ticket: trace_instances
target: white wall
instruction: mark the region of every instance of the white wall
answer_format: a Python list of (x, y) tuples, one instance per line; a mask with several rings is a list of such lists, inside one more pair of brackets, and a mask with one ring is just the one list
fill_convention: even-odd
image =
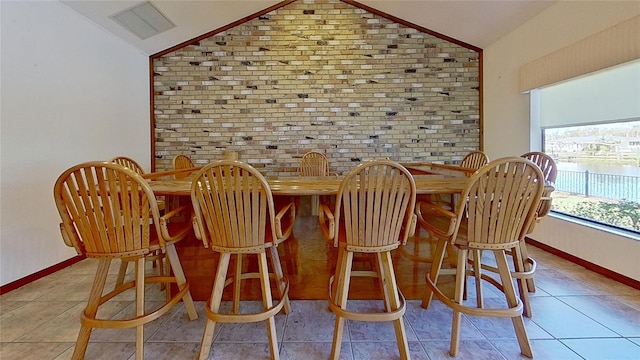
[(0, 217), (0, 284), (4, 285), (74, 256), (76, 251), (65, 246), (58, 230), (59, 219), (53, 200), (53, 185), (60, 172), (77, 163), (92, 160), (104, 160), (122, 154), (137, 158), (148, 171), (150, 164), (150, 141), (148, 57), (85, 19), (58, 1), (0, 1), (1, 44)]
[[(530, 150), (529, 141), (529, 95), (519, 92), (519, 70), (521, 66), (536, 59), (640, 14), (640, 1), (560, 1), (514, 31), (485, 49), (483, 53), (484, 141), (484, 149), (492, 159), (504, 156), (521, 154)], [(545, 219), (537, 228), (533, 238), (560, 250), (564, 251), (632, 278), (640, 280), (640, 261), (630, 255), (620, 256), (620, 254), (640, 254), (640, 241), (631, 240), (627, 238), (606, 233), (558, 219)]]

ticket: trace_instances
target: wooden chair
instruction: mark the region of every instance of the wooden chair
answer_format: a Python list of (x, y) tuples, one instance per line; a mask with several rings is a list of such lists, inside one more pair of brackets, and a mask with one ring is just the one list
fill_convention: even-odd
[[(180, 154), (175, 156), (172, 160), (173, 170), (185, 169), (194, 168), (195, 166), (191, 158), (184, 154)], [(183, 173), (174, 175), (175, 179), (178, 180), (186, 178), (190, 174), (186, 173)]]
[[(74, 166), (60, 175), (55, 184), (54, 191), (55, 202), (62, 221), (60, 227), (63, 238), (67, 245), (75, 248), (78, 253), (99, 260), (97, 271), (87, 305), (81, 316), (81, 326), (72, 359), (84, 359), (92, 328), (127, 328), (136, 327), (136, 359), (143, 359), (144, 325), (166, 313), (182, 299), (189, 317), (193, 321), (197, 316), (186, 279), (181, 266), (174, 244), (192, 230), (190, 222), (170, 222), (171, 217), (186, 209), (177, 209), (161, 217), (154, 194), (145, 180), (132, 170), (111, 162), (91, 162)], [(97, 319), (98, 308), (117, 295), (129, 289), (136, 289), (136, 316), (128, 319)], [(145, 313), (145, 282), (176, 282), (179, 290), (163, 306), (149, 313)], [(103, 294), (111, 259), (120, 259), (135, 262), (135, 280), (122, 284), (107, 294)], [(159, 250), (165, 250), (174, 276), (159, 276), (145, 277), (145, 256)]]
[[(331, 358), (336, 359), (340, 357), (340, 353), (345, 319), (357, 321), (393, 321), (400, 357), (405, 360), (410, 357), (404, 325), (405, 300), (397, 286), (391, 255), (391, 251), (406, 243), (408, 236), (412, 235), (415, 229), (415, 217), (414, 212), (416, 188), (412, 175), (401, 165), (390, 160), (382, 159), (363, 163), (357, 166), (346, 175), (339, 188), (334, 209), (325, 204), (321, 204), (321, 226), (326, 237), (333, 240), (334, 246), (338, 247), (338, 257), (335, 275), (330, 279), (329, 306), (336, 316)], [(350, 281), (353, 276), (365, 276), (378, 278), (381, 288), (385, 311), (376, 313), (358, 313), (347, 310), (347, 304)], [(374, 271), (352, 271), (353, 253), (364, 253), (376, 256)]]
[(142, 175), (145, 173), (141, 165), (133, 159), (125, 156), (118, 156), (113, 158), (109, 161), (119, 164), (132, 170), (138, 174)]
[[(239, 161), (221, 160), (209, 164), (199, 171), (192, 183), (191, 196), (195, 213), (194, 226), (196, 236), (202, 240), (205, 246), (220, 254), (211, 297), (207, 305), (207, 320), (200, 351), (199, 359), (206, 359), (210, 353), (216, 323), (223, 322), (240, 323), (266, 321), (272, 360), (279, 358), (274, 316), (284, 307), (286, 314), (291, 311), (288, 295), (288, 282), (284, 277), (276, 246), (291, 235), (295, 218), (295, 206), (292, 201), (276, 213), (273, 197), (267, 181), (257, 170), (248, 164)], [(263, 312), (239, 315), (241, 280), (259, 278), (262, 294)], [(225, 287), (233, 283), (233, 313), (220, 313), (220, 305)], [(267, 262), (267, 249), (269, 254), (280, 299), (274, 306), (271, 290)], [(243, 273), (243, 255), (251, 255), (257, 257), (258, 272)], [(236, 256), (236, 266), (234, 274), (225, 282), (232, 254)]]
[[(479, 170), (471, 176), (460, 197), (455, 213), (439, 207), (423, 204), (430, 213), (426, 223), (439, 237), (436, 253), (430, 273), (426, 280), (427, 287), (422, 300), (422, 306), (427, 309), (434, 294), (444, 303), (453, 309), (453, 321), (450, 354), (455, 357), (458, 351), (462, 313), (475, 316), (500, 317), (511, 317), (522, 354), (528, 357), (533, 356), (523, 319), (523, 301), (528, 302), (528, 295), (524, 295), (522, 302), (517, 295), (513, 283), (513, 277), (523, 286), (524, 280), (532, 274), (525, 270), (519, 246), (532, 222), (544, 188), (544, 178), (539, 168), (528, 160), (517, 157), (497, 159)], [(453, 299), (443, 293), (437, 286), (447, 242), (453, 244), (458, 250), (456, 273), (455, 293)], [(495, 286), (505, 294), (507, 308), (485, 308), (482, 296), (482, 280)], [(495, 255), (500, 281), (483, 273), (482, 251), (490, 251)], [(476, 284), (476, 307), (462, 303), (467, 274), (474, 275)], [(514, 257), (515, 269), (511, 271), (506, 259), (506, 251), (511, 251)], [(473, 265), (471, 270), (467, 270), (468, 260)]]
[(460, 167), (464, 168), (473, 169), (478, 169), (485, 165), (489, 162), (489, 158), (484, 152), (480, 151), (472, 151), (466, 155), (460, 163)]
[[(145, 173), (142, 167), (138, 162), (131, 158), (126, 156), (116, 156), (109, 161), (123, 166), (131, 170), (140, 175), (144, 175)], [(147, 255), (146, 259), (153, 262), (153, 266), (158, 268), (158, 270), (161, 275), (165, 273), (164, 264), (164, 255), (163, 251), (159, 250)], [(121, 262), (118, 275), (116, 280), (115, 287), (122, 285), (124, 281), (129, 262), (125, 259), (122, 259)], [(162, 211), (165, 207), (165, 203), (164, 198), (157, 199), (159, 209)], [(164, 284), (161, 284), (161, 288), (164, 288)]]
[[(300, 163), (299, 172), (299, 176), (324, 176), (337, 175), (330, 172), (328, 159), (327, 159), (326, 155), (316, 151), (309, 151), (303, 155)], [(328, 203), (332, 203), (332, 196), (326, 196), (320, 197), (318, 196), (311, 196), (311, 203), (312, 215), (318, 215), (319, 211), (320, 202)], [(295, 199), (296, 203), (300, 199)]]
[(323, 154), (319, 152), (315, 151), (309, 151), (303, 155), (300, 165), (299, 172), (300, 176), (325, 176), (329, 175), (329, 163), (327, 157)]
[[(545, 178), (545, 183), (549, 186), (553, 186), (555, 183), (557, 175), (557, 165), (552, 157), (543, 152), (528, 152), (520, 156), (530, 160), (539, 166)], [(531, 234), (536, 226), (542, 219), (548, 215), (552, 207), (552, 201), (551, 192), (554, 190), (549, 190), (544, 193), (537, 210), (536, 217), (536, 221), (532, 222), (531, 226), (527, 234)], [(523, 241), (521, 245), (522, 256), (528, 261), (524, 264), (528, 270), (535, 266), (535, 260), (529, 256), (525, 241)], [(532, 278), (527, 280), (527, 286), (529, 291), (534, 292), (535, 288), (534, 279)], [(527, 314), (530, 318), (531, 314), (530, 308)]]
[[(422, 212), (423, 207), (422, 203), (429, 203), (434, 204), (452, 211), (455, 205), (456, 194), (444, 194), (439, 196), (425, 195), (417, 196), (416, 212), (419, 226), (427, 231), (429, 238), (427, 242), (429, 246), (431, 256), (425, 256), (420, 254), (420, 239), (414, 238), (413, 250), (412, 254), (408, 249), (402, 248), (402, 254), (413, 261), (431, 263), (433, 260), (433, 254), (436, 248), (438, 234), (429, 231), (430, 227), (424, 224), (429, 220)], [(487, 164), (489, 160), (488, 156), (483, 151), (472, 151), (466, 155), (460, 163), (460, 167), (466, 169), (478, 169)], [(456, 256), (454, 248), (451, 244), (448, 244), (446, 261), (452, 265), (456, 263)], [(466, 172), (469, 177), (471, 172)]]

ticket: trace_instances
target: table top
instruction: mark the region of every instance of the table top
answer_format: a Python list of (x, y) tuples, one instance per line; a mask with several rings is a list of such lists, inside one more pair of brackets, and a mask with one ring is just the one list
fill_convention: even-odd
[[(332, 195), (337, 194), (339, 186), (342, 180), (342, 176), (309, 177), (303, 176), (283, 176), (279, 177), (266, 177), (273, 195), (289, 195), (294, 196), (317, 195)], [(411, 168), (417, 171), (414, 177), (416, 185), (417, 194), (459, 193), (463, 188), (468, 178), (463, 172), (435, 170), (426, 164), (422, 164)], [(156, 179), (148, 180), (152, 190), (158, 195), (175, 195), (186, 196), (190, 195), (191, 181), (187, 179), (181, 180), (167, 179), (157, 175)]]

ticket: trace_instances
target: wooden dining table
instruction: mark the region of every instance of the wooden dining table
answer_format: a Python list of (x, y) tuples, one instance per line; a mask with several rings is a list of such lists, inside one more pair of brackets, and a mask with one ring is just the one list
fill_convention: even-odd
[[(317, 239), (306, 239), (305, 234), (298, 234), (294, 233), (293, 237), (281, 245), (283, 267), (289, 268), (290, 284), (290, 295), (292, 299), (306, 299), (315, 298), (316, 294), (325, 292), (326, 285), (336, 258), (320, 239), (320, 244)], [(210, 296), (213, 283), (213, 276), (217, 263), (217, 254), (204, 247), (201, 241), (192, 236), (180, 241), (176, 246), (185, 274), (190, 283), (190, 289), (194, 300), (206, 300)], [(307, 202), (305, 208), (309, 209), (308, 215), (313, 215), (313, 205), (307, 205), (312, 197), (337, 194), (343, 176), (308, 177), (300, 176), (284, 175), (282, 176), (265, 176), (274, 196), (300, 197), (301, 202)], [(467, 180), (466, 172), (439, 168), (426, 163), (403, 164), (413, 174), (418, 194), (453, 194), (461, 192)], [(200, 168), (188, 169), (149, 173), (144, 175), (155, 194), (159, 196), (166, 196), (168, 204), (178, 202), (182, 204), (190, 202), (191, 178)], [(249, 287), (241, 291), (250, 297), (256, 289)], [(309, 279), (308, 273), (314, 273), (313, 280)], [(311, 217), (305, 217), (307, 223)], [(257, 292), (254, 296), (259, 299)]]
[[(416, 194), (446, 194), (459, 193), (463, 188), (467, 179), (466, 172), (440, 168), (427, 163), (412, 163), (403, 165), (413, 174), (416, 187)], [(343, 176), (300, 176), (286, 175), (284, 176), (265, 176), (268, 182), (272, 192), (275, 195), (299, 196), (332, 195), (337, 194)], [(156, 195), (183, 196), (190, 196), (191, 182), (188, 176), (178, 180), (173, 177), (178, 171), (168, 171), (145, 174), (145, 177), (149, 179), (149, 184)], [(200, 168), (193, 168), (181, 171), (195, 172)]]

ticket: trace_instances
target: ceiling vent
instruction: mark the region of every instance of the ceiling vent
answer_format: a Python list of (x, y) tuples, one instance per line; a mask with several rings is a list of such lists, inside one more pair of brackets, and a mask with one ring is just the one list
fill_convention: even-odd
[(176, 26), (154, 6), (150, 2), (146, 2), (124, 11), (111, 15), (110, 18), (134, 34), (139, 38), (144, 40), (150, 37), (168, 30)]

